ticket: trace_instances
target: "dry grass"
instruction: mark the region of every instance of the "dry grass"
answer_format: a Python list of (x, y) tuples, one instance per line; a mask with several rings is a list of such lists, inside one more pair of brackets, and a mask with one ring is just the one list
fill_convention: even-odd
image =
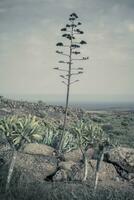
[(60, 182), (53, 183), (43, 182), (45, 183), (41, 183), (23, 184), (19, 184), (16, 188), (15, 183), (12, 187), (8, 194), (1, 194), (0, 196), (0, 200), (105, 200), (132, 200), (134, 195), (134, 191), (132, 187), (125, 185), (120, 186), (119, 184), (107, 185), (107, 184), (104, 186), (100, 185), (94, 195), (92, 183), (85, 184), (77, 182), (70, 182), (66, 183)]

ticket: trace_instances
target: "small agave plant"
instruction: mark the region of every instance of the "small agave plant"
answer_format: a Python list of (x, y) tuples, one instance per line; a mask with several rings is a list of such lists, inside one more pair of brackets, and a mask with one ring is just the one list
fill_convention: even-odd
[(87, 144), (92, 144), (96, 147), (105, 140), (109, 139), (108, 138), (104, 131), (102, 130), (101, 126), (96, 123), (94, 123), (94, 122), (90, 120), (86, 122), (85, 123), (83, 120), (79, 121), (73, 126), (71, 130), (73, 135), (77, 138), (79, 146), (81, 144), (82, 147), (85, 148), (89, 145)]

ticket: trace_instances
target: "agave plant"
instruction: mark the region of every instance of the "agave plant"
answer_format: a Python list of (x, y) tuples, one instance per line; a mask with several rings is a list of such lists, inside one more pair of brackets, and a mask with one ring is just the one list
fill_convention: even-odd
[[(89, 144), (91, 144), (99, 149), (100, 146), (104, 146), (104, 142), (105, 144), (108, 140), (107, 136), (99, 125), (89, 120), (85, 122), (82, 120), (80, 121), (78, 121), (76, 125), (72, 128), (72, 133), (76, 139), (78, 147), (79, 147), (83, 155), (84, 165), (84, 173), (82, 181), (85, 181), (87, 177), (88, 171), (88, 164), (86, 152), (86, 146), (87, 148)], [(98, 173), (100, 164), (102, 160), (103, 151), (99, 152), (99, 155), (96, 167), (95, 185), (95, 189), (96, 188), (98, 180)]]
[(77, 139), (78, 144), (82, 144), (80, 145), (84, 148), (89, 144), (94, 144), (92, 145), (96, 146), (100, 143), (101, 143), (109, 138), (107, 136), (105, 133), (102, 129), (98, 124), (93, 122), (89, 120), (90, 121), (85, 122), (82, 120), (80, 121), (78, 121), (77, 124), (74, 125), (72, 129), (72, 133)]
[(37, 117), (29, 115), (27, 117), (26, 115), (22, 116), (18, 116), (14, 115), (16, 116), (10, 116), (0, 120), (0, 133), (5, 135), (7, 139), (11, 146), (14, 146), (17, 151), (25, 142), (31, 142), (40, 141), (44, 138), (43, 137), (42, 135), (44, 134), (43, 125), (40, 120), (37, 119)]

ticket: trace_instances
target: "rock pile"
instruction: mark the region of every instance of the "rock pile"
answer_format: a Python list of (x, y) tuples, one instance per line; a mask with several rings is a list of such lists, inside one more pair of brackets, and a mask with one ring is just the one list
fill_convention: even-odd
[[(17, 157), (14, 169), (13, 176), (12, 175), (14, 183), (25, 182), (36, 182), (41, 181), (39, 182), (48, 181), (81, 181), (83, 177), (84, 171), (84, 165), (81, 151), (79, 149), (71, 152), (65, 153), (60, 161), (60, 157), (56, 153), (55, 149), (49, 146), (41, 144), (35, 144), (26, 144), (22, 152), (17, 152)], [(110, 151), (105, 157), (105, 161), (102, 161), (101, 166), (99, 173), (99, 180), (102, 184), (102, 182), (115, 181), (119, 181), (126, 180), (118, 171), (119, 165), (128, 175), (129, 179), (126, 181), (132, 181), (134, 178), (134, 150), (125, 148), (117, 148)], [(13, 151), (9, 147), (5, 149), (5, 144), (0, 143), (0, 182), (5, 181), (7, 176), (9, 167), (13, 156)], [(87, 181), (93, 181), (95, 176), (96, 165), (97, 161), (92, 159), (92, 155), (88, 161), (88, 168)]]

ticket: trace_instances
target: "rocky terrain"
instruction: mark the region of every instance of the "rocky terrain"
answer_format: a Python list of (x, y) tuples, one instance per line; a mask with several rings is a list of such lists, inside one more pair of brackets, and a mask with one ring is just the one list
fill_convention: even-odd
[[(18, 152), (14, 170), (11, 182), (11, 195), (13, 195), (22, 188), (24, 189), (32, 187), (36, 190), (33, 186), (38, 184), (38, 187), (44, 185), (44, 187), (49, 186), (55, 184), (73, 184), (72, 190), (77, 194), (75, 190), (76, 185), (81, 186), (84, 169), (84, 165), (82, 159), (82, 154), (80, 150), (76, 150), (66, 153), (60, 159), (56, 154), (54, 149), (46, 145), (36, 144), (26, 144), (23, 150)], [(101, 188), (105, 189), (109, 187), (113, 189), (120, 190), (125, 194), (129, 192), (129, 199), (131, 199), (133, 194), (134, 182), (134, 149), (128, 148), (120, 148), (122, 147), (113, 149), (104, 156), (104, 160), (101, 164), (101, 167), (99, 173), (98, 186), (97, 190)], [(0, 182), (1, 192), (4, 193), (4, 192), (8, 170), (12, 159), (13, 153), (12, 149), (6, 144), (0, 144)], [(95, 170), (97, 161), (90, 157), (87, 150), (88, 162), (88, 173), (86, 182), (82, 183), (87, 187), (92, 188), (94, 184)], [(40, 192), (43, 193), (45, 189), (40, 188)], [(17, 195), (23, 195), (21, 193)], [(67, 186), (70, 187), (70, 185)]]
[[(44, 144), (30, 143), (26, 143), (23, 148), (18, 151), (17, 152), (16, 160), (10, 185), (10, 189), (5, 195), (5, 187), (9, 168), (12, 161), (14, 151), (13, 150), (7, 141), (1, 138), (0, 143), (0, 199), (14, 199), (12, 200), (21, 199), (33, 199), (66, 199), (121, 199), (125, 200), (133, 199), (134, 193), (134, 140), (134, 134), (132, 128), (134, 125), (134, 113), (130, 111), (120, 112), (108, 112), (102, 113), (88, 112), (81, 109), (76, 109), (70, 108), (68, 115), (68, 123), (71, 127), (71, 123), (76, 121), (79, 119), (84, 119), (89, 118), (93, 121), (100, 124), (107, 133), (113, 137), (113, 136), (123, 144), (113, 147), (110, 151), (105, 152), (103, 160), (99, 171), (97, 191), (95, 195), (93, 190), (94, 184), (97, 161), (92, 148), (86, 150), (86, 155), (88, 159), (88, 166), (87, 181), (82, 182), (84, 171), (83, 155), (80, 149), (73, 150), (60, 155), (57, 152), (54, 148)], [(35, 115), (40, 118), (47, 119), (48, 121), (52, 121), (59, 126), (61, 125), (63, 120), (64, 108), (61, 106), (49, 106), (42, 102), (35, 103), (9, 100), (2, 97), (0, 99), (0, 118), (3, 119), (3, 117), (13, 115), (19, 115), (28, 114)]]

